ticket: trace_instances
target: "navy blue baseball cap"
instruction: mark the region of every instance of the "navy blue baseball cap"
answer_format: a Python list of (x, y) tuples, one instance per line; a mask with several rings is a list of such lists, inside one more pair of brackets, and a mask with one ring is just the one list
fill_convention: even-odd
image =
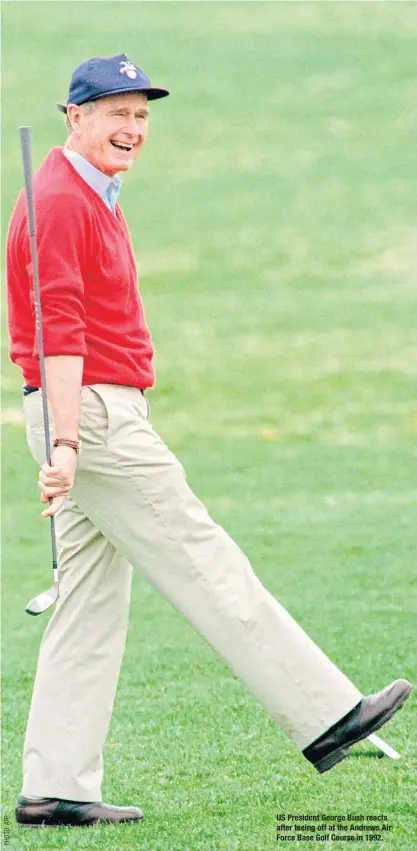
[(146, 95), (149, 100), (159, 99), (170, 94), (164, 89), (152, 87), (150, 79), (143, 70), (133, 64), (124, 53), (109, 57), (94, 57), (82, 63), (76, 67), (73, 73), (69, 90), (67, 105), (57, 104), (59, 110), (66, 113), (68, 104), (74, 104), (78, 105), (110, 95), (127, 92), (136, 92)]

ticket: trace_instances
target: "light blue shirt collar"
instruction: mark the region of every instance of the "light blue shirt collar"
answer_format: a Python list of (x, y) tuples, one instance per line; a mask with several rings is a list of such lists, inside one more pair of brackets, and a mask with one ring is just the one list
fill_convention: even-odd
[(115, 206), (117, 202), (122, 184), (122, 181), (117, 174), (112, 178), (102, 172), (79, 153), (67, 148), (63, 148), (63, 153), (80, 175), (100, 196), (111, 210), (115, 214)]

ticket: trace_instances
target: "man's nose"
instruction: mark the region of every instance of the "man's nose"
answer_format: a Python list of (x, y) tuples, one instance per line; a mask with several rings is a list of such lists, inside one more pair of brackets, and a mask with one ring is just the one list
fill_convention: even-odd
[(133, 115), (128, 117), (127, 117), (124, 125), (124, 129), (131, 135), (137, 135), (138, 131), (139, 120)]

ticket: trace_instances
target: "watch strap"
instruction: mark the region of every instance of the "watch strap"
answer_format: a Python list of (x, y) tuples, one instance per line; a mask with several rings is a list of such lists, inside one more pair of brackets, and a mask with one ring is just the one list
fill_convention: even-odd
[(53, 444), (54, 448), (61, 445), (69, 446), (75, 450), (77, 454), (80, 454), (81, 446), (81, 441), (75, 441), (70, 439), (60, 438), (55, 439)]

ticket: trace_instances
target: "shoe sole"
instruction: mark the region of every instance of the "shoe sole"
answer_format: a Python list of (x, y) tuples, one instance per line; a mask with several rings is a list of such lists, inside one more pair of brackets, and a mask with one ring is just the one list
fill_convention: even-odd
[(25, 823), (19, 823), (18, 821), (17, 826), (19, 828), (41, 829), (44, 828), (53, 828), (63, 826), (61, 825), (57, 825), (53, 824), (49, 825), (44, 823), (39, 824)]
[(348, 754), (349, 748), (361, 740), (366, 739), (369, 735), (378, 730), (389, 721), (396, 712), (401, 709), (406, 700), (409, 696), (413, 687), (409, 685), (397, 701), (385, 715), (362, 735), (355, 738), (343, 744), (343, 746), (335, 749), (316, 763), (314, 767), (321, 774), (330, 769), (339, 762), (346, 758)]
[(140, 823), (143, 819), (131, 819), (118, 822), (102, 821), (96, 820), (79, 824), (52, 824), (44, 822), (39, 824), (35, 823), (21, 823), (17, 822), (17, 827), (21, 828), (38, 829), (52, 829), (62, 827), (93, 827), (98, 824), (111, 824), (134, 823)]

